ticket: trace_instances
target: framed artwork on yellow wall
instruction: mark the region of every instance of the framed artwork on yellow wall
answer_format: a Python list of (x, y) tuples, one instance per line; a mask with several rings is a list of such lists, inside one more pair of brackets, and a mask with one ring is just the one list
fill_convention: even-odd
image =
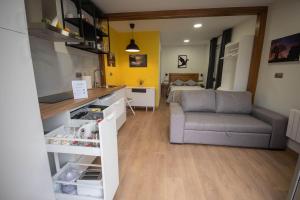
[(129, 66), (132, 67), (147, 67), (147, 55), (145, 54), (131, 54), (133, 55), (129, 55)]

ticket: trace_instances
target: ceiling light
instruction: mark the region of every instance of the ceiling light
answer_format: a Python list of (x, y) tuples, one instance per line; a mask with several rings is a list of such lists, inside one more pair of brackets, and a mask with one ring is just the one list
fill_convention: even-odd
[(193, 27), (196, 28), (201, 28), (202, 26), (202, 24), (194, 24)]
[(187, 43), (191, 42), (190, 41), (189, 39), (186, 39), (182, 42)]
[(124, 51), (129, 52), (139, 52), (140, 50), (138, 46), (136, 45), (133, 35), (133, 30), (135, 25), (134, 24), (130, 24), (130, 27), (132, 31), (132, 40), (131, 38), (130, 42), (126, 48), (126, 50)]

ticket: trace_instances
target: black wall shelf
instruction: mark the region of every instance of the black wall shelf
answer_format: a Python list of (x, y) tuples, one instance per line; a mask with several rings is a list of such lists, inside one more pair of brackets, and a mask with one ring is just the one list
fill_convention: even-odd
[(72, 47), (78, 49), (90, 52), (90, 53), (101, 54), (108, 54), (108, 52), (103, 51), (99, 50), (96, 48), (91, 47), (81, 43), (77, 44), (70, 43), (66, 43), (66, 46)]
[[(80, 35), (85, 35), (86, 39), (91, 40), (95, 39), (95, 35), (94, 32), (96, 28), (96, 35), (100, 37), (108, 37), (108, 34), (105, 33), (99, 29), (94, 27), (94, 26), (85, 20), (82, 20), (83, 25), (83, 29), (84, 33), (80, 33)], [(81, 19), (79, 18), (65, 18), (65, 22), (67, 22), (79, 28), (80, 28), (81, 24)]]
[(71, 0), (75, 5), (77, 8), (78, 11), (79, 9), (80, 8), (92, 16), (94, 15), (95, 12), (95, 17), (99, 18), (103, 18), (104, 17), (104, 13), (92, 2), (89, 0)]
[[(66, 47), (67, 46), (98, 54), (107, 54), (110, 50), (109, 27), (109, 22), (108, 18), (104, 16), (103, 12), (92, 2), (89, 0), (61, 0), (62, 15), (63, 21), (63, 26), (65, 29), (66, 24), (70, 24), (78, 28), (80, 37), (82, 37), (84, 41), (77, 44), (71, 43), (66, 43)], [(64, 7), (64, 1), (69, 1), (74, 3), (76, 7), (78, 17), (72, 18), (65, 18)], [(82, 11), (84, 11), (93, 18), (93, 23), (90, 22), (83, 18)], [(107, 29), (107, 34), (99, 28), (99, 23), (106, 23)], [(107, 47), (109, 48), (104, 48), (104, 38), (107, 38), (105, 42), (108, 42)], [(95, 45), (87, 45), (91, 43), (91, 41)], [(103, 49), (98, 49), (100, 47)], [(103, 43), (100, 45), (98, 44)], [(105, 49), (106, 51), (102, 50)]]

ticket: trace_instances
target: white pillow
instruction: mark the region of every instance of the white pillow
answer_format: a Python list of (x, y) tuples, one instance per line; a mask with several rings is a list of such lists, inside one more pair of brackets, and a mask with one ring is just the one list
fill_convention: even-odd
[(192, 80), (189, 80), (185, 82), (185, 85), (190, 86), (196, 86), (197, 84), (198, 83)]
[(172, 85), (179, 86), (183, 86), (184, 84), (185, 83), (181, 80), (177, 80), (173, 82)]

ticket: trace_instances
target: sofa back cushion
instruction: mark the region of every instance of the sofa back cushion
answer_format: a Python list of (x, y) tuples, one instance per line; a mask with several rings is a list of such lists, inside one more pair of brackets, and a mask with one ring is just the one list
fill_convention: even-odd
[(241, 114), (250, 114), (252, 110), (252, 94), (249, 92), (240, 92), (222, 91), (216, 91), (216, 112), (218, 113), (222, 113)]
[(183, 109), (184, 112), (192, 112), (196, 111), (207, 112), (215, 112), (216, 108), (215, 97), (215, 91), (213, 90), (185, 90), (187, 91), (182, 91), (181, 96), (181, 105)]

